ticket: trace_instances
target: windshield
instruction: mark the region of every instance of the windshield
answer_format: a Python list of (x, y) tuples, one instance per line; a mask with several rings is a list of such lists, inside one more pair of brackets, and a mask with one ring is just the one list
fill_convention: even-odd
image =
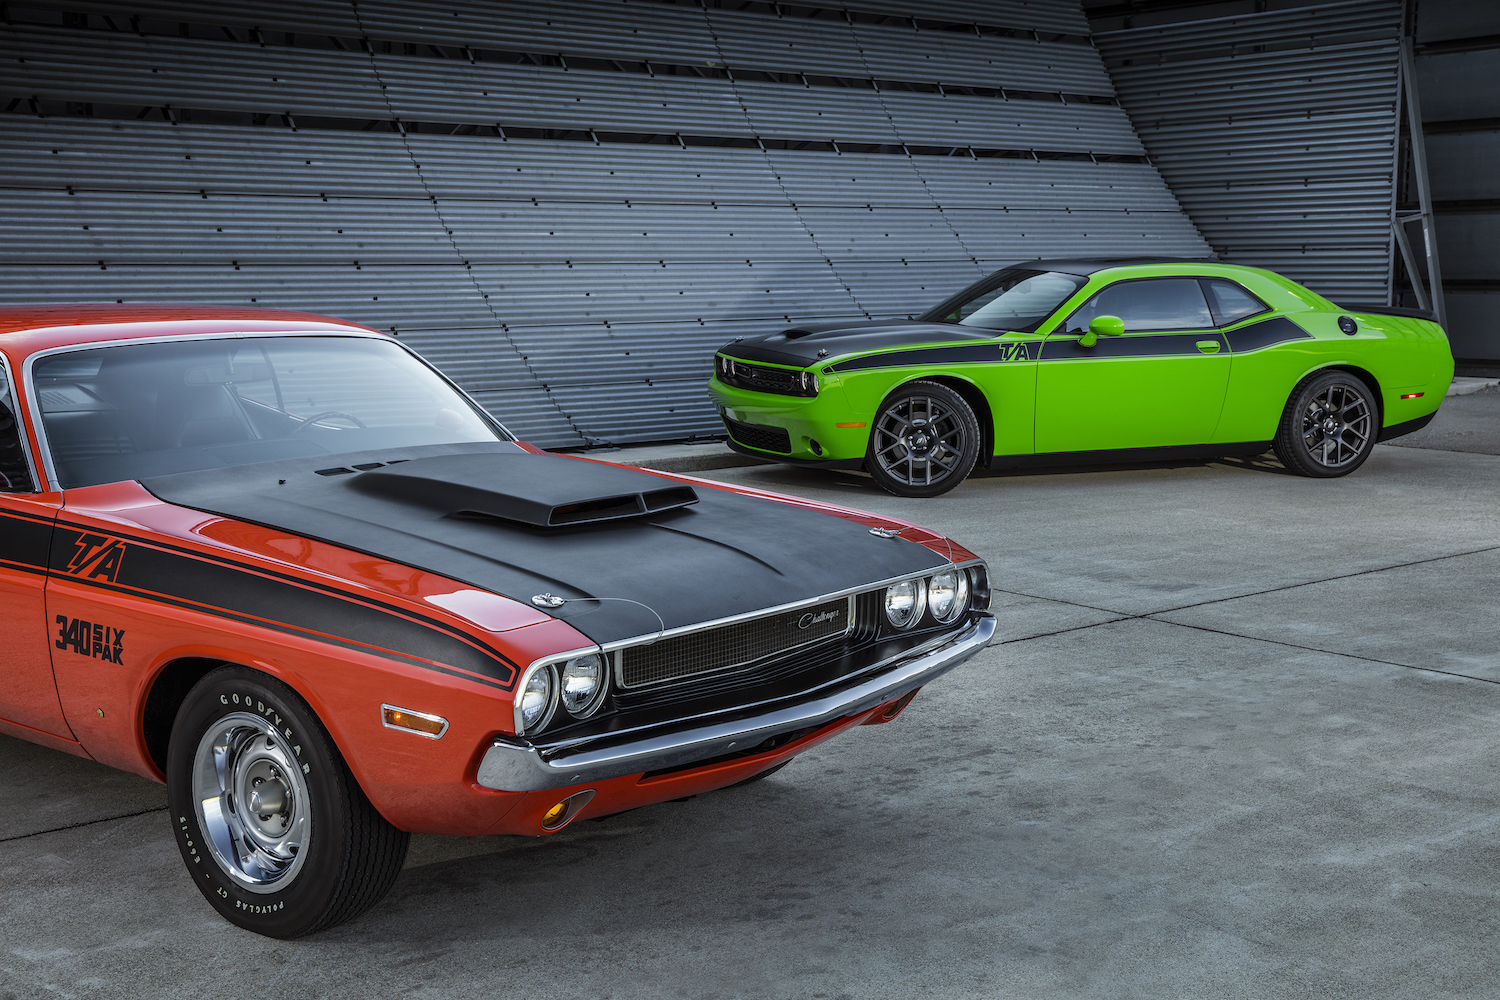
[(33, 384), (56, 473), (63, 488), (68, 488), (280, 459), (419, 445), (506, 440), (501, 431), (443, 379), (395, 343), (371, 338), (309, 336), (245, 338), (142, 344), (75, 351), (43, 358), (34, 365)]
[(1065, 301), (1087, 281), (1082, 277), (1063, 273), (1014, 268), (1001, 271), (950, 299), (922, 318), (927, 321), (946, 322), (992, 330), (1020, 332), (1034, 332)]

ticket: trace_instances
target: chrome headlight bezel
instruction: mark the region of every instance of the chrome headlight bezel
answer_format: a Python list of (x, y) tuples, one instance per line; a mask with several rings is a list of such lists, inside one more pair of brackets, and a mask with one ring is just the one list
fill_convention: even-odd
[[(922, 577), (914, 577), (895, 582), (887, 586), (884, 591), (882, 604), (886, 621), (894, 628), (900, 631), (908, 631), (915, 627), (923, 618), (926, 608), (926, 580)], [(908, 618), (899, 619), (893, 614), (891, 601), (893, 593), (898, 588), (903, 588), (909, 586), (915, 589)]]
[[(514, 711), (515, 732), (519, 736), (540, 732), (549, 724), (557, 708), (559, 687), (550, 662), (532, 664), (523, 675), (515, 690)], [(545, 684), (544, 707), (531, 723), (527, 723), (524, 714), (525, 699), (534, 682), (539, 680)]]
[[(574, 719), (586, 719), (597, 713), (605, 701), (611, 672), (610, 656), (595, 651), (571, 657), (554, 663), (557, 679), (558, 701), (565, 712)], [(575, 705), (570, 703), (567, 689), (570, 669), (580, 662), (593, 660), (597, 668), (597, 684), (593, 691)]]
[[(934, 620), (941, 624), (950, 624), (959, 618), (968, 610), (970, 599), (969, 573), (965, 570), (953, 567), (935, 574), (927, 579), (928, 608)], [(951, 579), (952, 599), (946, 610), (941, 611), (933, 596), (938, 591), (937, 582), (945, 577)]]

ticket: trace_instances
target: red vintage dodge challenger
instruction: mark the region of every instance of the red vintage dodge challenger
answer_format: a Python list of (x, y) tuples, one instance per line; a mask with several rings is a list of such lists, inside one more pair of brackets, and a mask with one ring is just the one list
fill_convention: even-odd
[(903, 522), (807, 501), (544, 453), (518, 440), (394, 337), (324, 316), (253, 309), (98, 305), (0, 308), (0, 731), (167, 783), (171, 822), (188, 871), (207, 900), (232, 923), (275, 938), (302, 935), (353, 917), (380, 899), (399, 873), (411, 833), (544, 835), (570, 823), (762, 777), (843, 728), (892, 720), (922, 685), (975, 655), (994, 635), (985, 563), (948, 539)]

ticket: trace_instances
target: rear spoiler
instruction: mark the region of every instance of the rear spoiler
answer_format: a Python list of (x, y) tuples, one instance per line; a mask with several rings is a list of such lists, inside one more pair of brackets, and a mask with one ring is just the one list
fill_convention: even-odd
[(1436, 322), (1437, 318), (1435, 313), (1431, 310), (1403, 307), (1358, 303), (1336, 303), (1340, 308), (1350, 312), (1359, 313), (1421, 319)]

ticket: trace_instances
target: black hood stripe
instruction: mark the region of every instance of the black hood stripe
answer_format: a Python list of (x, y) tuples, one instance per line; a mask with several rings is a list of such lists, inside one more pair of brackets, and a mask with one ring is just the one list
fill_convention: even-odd
[[(140, 598), (376, 654), (504, 690), (511, 690), (519, 674), (519, 666), (495, 649), (457, 629), (408, 610), (264, 568), (215, 557), (151, 539), (107, 529), (96, 531), (60, 523), (53, 537), (50, 571), (59, 578)], [(92, 533), (121, 541), (128, 545), (113, 580), (102, 574), (91, 577), (68, 571), (81, 539)]]

